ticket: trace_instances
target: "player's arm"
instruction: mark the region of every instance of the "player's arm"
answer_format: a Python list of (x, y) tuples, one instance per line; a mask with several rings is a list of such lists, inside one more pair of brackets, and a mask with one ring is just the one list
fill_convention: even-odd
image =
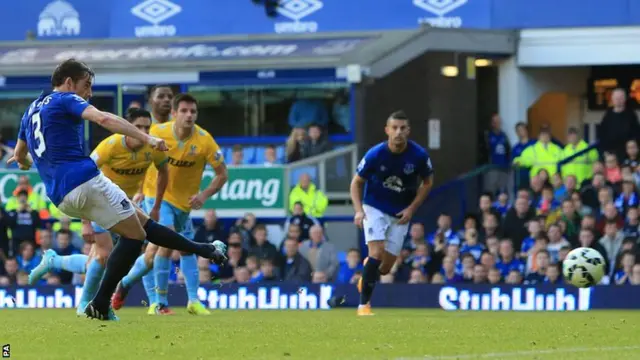
[(220, 191), (228, 179), (228, 170), (225, 163), (220, 163), (218, 166), (213, 168), (215, 173), (215, 177), (211, 182), (208, 187), (203, 190), (202, 189), (202, 193), (205, 198), (209, 198), (214, 195), (219, 191)]
[[(157, 181), (155, 202), (152, 211), (159, 211), (161, 205), (164, 197), (164, 194), (168, 185), (169, 179), (169, 174), (166, 156), (164, 161), (156, 162), (155, 166), (156, 166), (158, 174), (157, 175)], [(143, 181), (144, 184), (144, 178)]]
[(7, 164), (12, 164), (10, 163), (16, 162), (21, 170), (28, 170), (31, 166), (33, 160), (28, 152), (28, 147), (26, 141), (26, 136), (23, 124), (26, 121), (25, 118), (28, 114), (24, 114), (18, 134), (18, 138), (12, 157), (7, 160)]
[(423, 180), (421, 185), (417, 191), (416, 196), (412, 202), (409, 206), (414, 212), (419, 208), (426, 199), (432, 188), (433, 182), (433, 175), (428, 175), (421, 180)]
[[(163, 140), (151, 136), (138, 129), (133, 125), (124, 119), (114, 114), (101, 111), (89, 104), (82, 112), (81, 117), (97, 124), (112, 132), (121, 134), (141, 141), (146, 144), (149, 144), (154, 147), (158, 146), (160, 143), (164, 144)], [(164, 150), (164, 145), (160, 145), (163, 147)]]
[(357, 174), (355, 174), (351, 181), (350, 188), (350, 194), (354, 210), (357, 214), (363, 212), (362, 200), (364, 187), (366, 180)]
[(192, 207), (197, 210), (203, 206), (205, 201), (220, 191), (228, 179), (228, 170), (224, 161), (224, 157), (221, 150), (213, 138), (209, 136), (208, 140), (209, 144), (206, 160), (209, 165), (211, 165), (215, 173), (215, 177), (207, 187), (198, 194), (194, 196), (189, 200)]

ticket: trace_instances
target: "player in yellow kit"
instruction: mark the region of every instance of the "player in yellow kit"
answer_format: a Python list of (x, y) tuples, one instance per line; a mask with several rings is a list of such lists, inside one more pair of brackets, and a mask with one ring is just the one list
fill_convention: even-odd
[[(195, 124), (197, 117), (197, 100), (189, 94), (180, 94), (173, 98), (172, 109), (172, 117), (174, 121), (153, 125), (150, 134), (165, 140), (169, 148), (168, 159), (169, 184), (160, 207), (160, 224), (173, 228), (189, 239), (194, 239), (193, 226), (189, 214), (192, 209), (201, 209), (206, 200), (218, 192), (226, 182), (228, 175), (221, 150), (210, 134)], [(144, 255), (154, 254), (153, 269), (155, 276), (155, 294), (145, 285), (151, 306), (148, 313), (173, 314), (168, 305), (167, 293), (170, 267), (170, 255), (172, 250), (149, 244)], [(197, 258), (194, 254), (181, 253), (180, 269), (184, 277), (189, 302), (187, 308), (190, 314), (205, 315), (209, 314), (197, 297), (197, 290), (199, 286), (199, 278)], [(112, 305), (116, 310), (123, 306), (128, 291), (133, 283), (130, 279), (139, 279), (151, 270), (140, 261), (140, 266), (134, 266), (130, 272), (118, 286), (112, 300)], [(156, 203), (157, 184), (153, 181), (157, 171), (152, 165), (147, 173), (143, 188), (145, 208)], [(207, 164), (211, 165), (215, 172), (215, 178), (207, 188), (200, 192), (200, 185), (204, 169)], [(220, 247), (225, 245), (218, 241)]]
[[(117, 185), (132, 199), (139, 189), (147, 171), (151, 164), (155, 165), (156, 170), (152, 181), (156, 186), (155, 198), (160, 201), (151, 205), (150, 217), (157, 221), (161, 203), (168, 181), (168, 174), (167, 165), (168, 157), (165, 152), (153, 150), (150, 145), (142, 143), (138, 140), (118, 134), (114, 134), (102, 141), (92, 153), (91, 157), (103, 174)], [(48, 250), (43, 257), (43, 266), (33, 272), (30, 279), (33, 283), (50, 270), (64, 270), (83, 273), (85, 268), (79, 264), (70, 263), (82, 260), (82, 264), (86, 264), (86, 273), (83, 291), (77, 310), (78, 315), (84, 315), (84, 309), (96, 292), (104, 271), (106, 261), (113, 247), (113, 239), (109, 232), (95, 223), (83, 221), (83, 236), (86, 241), (93, 242), (91, 252), (88, 258), (60, 256), (52, 250)], [(151, 115), (148, 111), (140, 109), (131, 109), (127, 112), (126, 119), (143, 132), (149, 133), (151, 125)], [(149, 264), (153, 259), (148, 259)]]

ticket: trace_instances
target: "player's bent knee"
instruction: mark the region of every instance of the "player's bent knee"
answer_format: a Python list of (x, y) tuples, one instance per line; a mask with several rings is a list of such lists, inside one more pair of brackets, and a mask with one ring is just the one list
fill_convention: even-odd
[(379, 241), (370, 241), (367, 243), (368, 247), (368, 256), (379, 260), (382, 260), (383, 254), (385, 250), (385, 243), (384, 239)]
[(168, 248), (160, 247), (159, 246), (157, 253), (158, 256), (165, 257), (170, 257), (173, 250)]

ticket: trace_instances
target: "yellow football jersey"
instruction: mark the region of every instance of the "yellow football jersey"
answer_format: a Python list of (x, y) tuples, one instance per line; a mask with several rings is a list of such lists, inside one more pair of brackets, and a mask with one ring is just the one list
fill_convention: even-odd
[[(150, 131), (151, 135), (165, 140), (169, 150), (167, 151), (168, 161), (169, 182), (163, 199), (178, 209), (188, 212), (191, 208), (188, 199), (199, 193), (203, 171), (207, 163), (215, 168), (225, 161), (218, 145), (210, 134), (203, 129), (196, 125), (191, 136), (183, 141), (178, 140), (173, 129), (174, 122), (159, 124), (154, 124)], [(156, 178), (157, 170), (152, 165), (147, 172), (143, 188), (144, 196), (149, 197), (156, 197)]]
[[(107, 177), (117, 185), (131, 198), (139, 191), (141, 183), (144, 179), (145, 174), (152, 163), (159, 166), (167, 162), (169, 157), (163, 152), (154, 150), (151, 146), (146, 145), (139, 149), (134, 151), (127, 147), (125, 143), (125, 135), (115, 134), (102, 141), (96, 148), (91, 155), (92, 158), (103, 173)], [(155, 177), (152, 182), (156, 182)]]

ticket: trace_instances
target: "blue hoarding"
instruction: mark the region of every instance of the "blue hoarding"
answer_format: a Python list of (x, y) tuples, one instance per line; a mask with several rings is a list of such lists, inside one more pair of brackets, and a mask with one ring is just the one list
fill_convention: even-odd
[(253, 34), (285, 34), (402, 29), (412, 29), (424, 23), (439, 27), (453, 28), (504, 29), (605, 26), (627, 26), (640, 24), (640, 2), (635, 0), (597, 0), (539, 0), (535, 1), (487, 0), (282, 0), (274, 18), (267, 17), (264, 9), (251, 0), (116, 0), (94, 2), (83, 0), (32, 0), (28, 1), (0, 1), (0, 41), (22, 41), (30, 33), (41, 40), (116, 38), (150, 38)]
[[(458, 285), (452, 286), (442, 285), (379, 284), (377, 288), (371, 304), (376, 307), (419, 308), (440, 308), (446, 310), (479, 311), (585, 311), (593, 309), (640, 309), (640, 286), (599, 286), (588, 289), (578, 289), (574, 287), (552, 286), (529, 287), (525, 286)], [(303, 285), (279, 282), (275, 284), (255, 284), (243, 285), (233, 284), (220, 286), (210, 285), (199, 287), (198, 296), (210, 309), (311, 310), (329, 309), (327, 302), (332, 296), (345, 295), (347, 300), (345, 306), (356, 306), (358, 301), (358, 296), (355, 286), (311, 284)], [(80, 298), (82, 290), (73, 286), (41, 286), (39, 287), (20, 287), (0, 288), (0, 308), (74, 308)], [(146, 297), (142, 286), (136, 286), (130, 291), (126, 306), (146, 306)], [(171, 285), (169, 301), (175, 306), (187, 306), (187, 297), (184, 287)]]

